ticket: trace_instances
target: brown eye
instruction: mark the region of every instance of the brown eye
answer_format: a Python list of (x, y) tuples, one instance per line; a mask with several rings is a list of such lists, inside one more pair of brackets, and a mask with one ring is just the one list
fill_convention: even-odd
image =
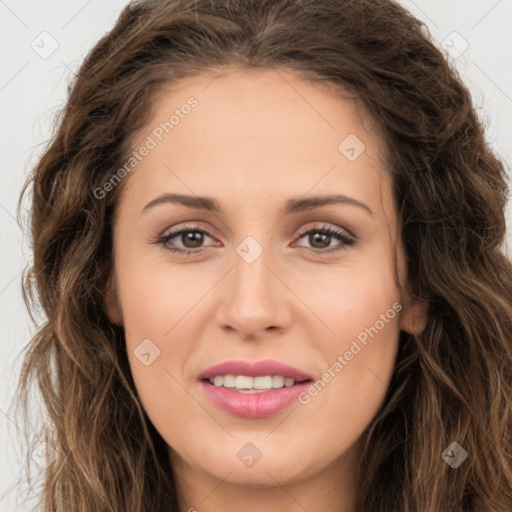
[(329, 247), (331, 241), (332, 235), (321, 232), (310, 232), (308, 237), (308, 241), (314, 248), (319, 249), (324, 249)]
[(155, 242), (162, 245), (168, 251), (184, 254), (189, 254), (203, 252), (201, 251), (205, 248), (201, 245), (205, 242), (205, 238), (213, 238), (204, 230), (194, 226), (188, 226), (159, 237)]
[[(348, 246), (354, 245), (355, 240), (342, 232), (324, 225), (322, 228), (318, 228), (310, 229), (304, 232), (304, 231), (299, 235), (299, 239), (306, 239), (311, 246), (311, 250), (316, 253), (321, 254), (331, 253), (340, 250), (346, 250)], [(337, 240), (341, 243), (331, 248), (331, 242)]]
[(185, 247), (190, 248), (198, 248), (203, 243), (204, 239), (204, 232), (196, 231), (181, 231), (181, 241)]

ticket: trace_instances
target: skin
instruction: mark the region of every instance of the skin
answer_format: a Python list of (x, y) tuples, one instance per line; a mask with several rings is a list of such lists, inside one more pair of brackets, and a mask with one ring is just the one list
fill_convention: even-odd
[[(425, 306), (412, 300), (406, 291), (406, 273), (389, 172), (385, 169), (383, 140), (351, 102), (286, 70), (233, 70), (216, 77), (207, 73), (183, 79), (157, 99), (151, 121), (138, 135), (134, 148), (143, 144), (149, 133), (193, 95), (199, 104), (139, 162), (125, 185), (114, 227), (115, 270), (109, 288), (109, 316), (113, 322), (124, 325), (130, 366), (140, 400), (159, 433), (167, 442), (180, 498), (180, 509), (200, 512), (282, 510), (353, 511), (363, 434), (383, 402), (395, 364), (400, 330), (417, 334), (424, 329), (427, 316)], [(355, 338), (396, 304), (403, 307), (305, 406), (297, 402), (282, 413), (265, 419), (240, 419), (217, 408), (205, 395), (197, 377), (207, 367), (230, 359), (257, 360), (274, 358), (320, 378), (350, 347)], [(287, 199), (334, 193), (343, 194), (366, 204), (373, 213), (352, 204), (334, 204), (284, 216), (282, 209)], [(163, 203), (142, 213), (144, 206), (164, 192), (213, 197), (223, 208), (219, 213), (191, 209), (179, 204)], [(200, 244), (179, 235), (166, 245), (200, 251), (192, 256), (177, 255), (155, 242), (159, 236), (182, 227), (192, 222), (208, 233)], [(345, 245), (334, 236), (317, 239), (299, 234), (325, 225), (355, 238), (355, 244)], [(367, 148), (352, 162), (337, 147), (349, 134), (355, 134)], [(150, 339), (161, 353), (148, 367), (133, 353), (143, 339)], [(264, 250), (250, 265), (235, 250), (250, 235)], [(237, 452), (250, 441), (263, 455), (250, 469), (239, 461)], [(313, 253), (336, 247), (344, 249), (322, 255)], [(402, 287), (395, 280), (395, 258)]]

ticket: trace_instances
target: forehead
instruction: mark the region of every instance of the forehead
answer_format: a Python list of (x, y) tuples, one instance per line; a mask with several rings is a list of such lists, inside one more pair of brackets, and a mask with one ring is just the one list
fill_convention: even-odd
[(135, 151), (151, 141), (151, 148), (137, 164), (130, 178), (130, 189), (136, 188), (135, 194), (145, 198), (165, 191), (162, 187), (200, 195), (213, 195), (232, 199), (281, 195), (294, 196), (306, 194), (310, 190), (316, 193), (328, 192), (351, 193), (354, 197), (364, 195), (363, 189), (381, 189), (380, 178), (390, 179), (383, 165), (384, 146), (378, 132), (372, 128), (367, 116), (356, 103), (340, 96), (332, 85), (307, 81), (292, 72), (281, 70), (231, 70), (221, 74), (210, 72), (188, 77), (173, 83), (155, 98), (150, 120), (138, 134), (133, 145)]
[[(239, 139), (255, 133), (260, 139), (265, 133), (270, 134), (277, 132), (283, 139), (286, 134), (302, 142), (310, 140), (316, 144), (328, 134), (338, 137), (348, 130), (359, 132), (372, 146), (381, 146), (381, 140), (377, 133), (378, 128), (360, 103), (355, 102), (355, 96), (339, 86), (327, 81), (313, 82), (300, 76), (295, 72), (284, 69), (246, 69), (233, 68), (226, 70), (210, 71), (180, 79), (161, 89), (154, 99), (150, 120), (138, 135), (138, 140), (171, 118), (175, 111), (180, 117), (174, 116), (172, 130), (176, 135), (178, 124), (193, 128), (203, 124), (207, 115), (208, 131), (226, 132), (230, 129), (231, 140), (235, 136), (234, 129), (243, 128), (238, 134)], [(191, 109), (186, 104), (192, 100), (198, 104)], [(184, 116), (180, 110), (185, 110)]]

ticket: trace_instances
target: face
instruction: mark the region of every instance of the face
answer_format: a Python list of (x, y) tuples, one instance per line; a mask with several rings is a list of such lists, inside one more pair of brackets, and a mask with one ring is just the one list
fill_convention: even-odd
[[(172, 464), (179, 469), (233, 482), (260, 485), (297, 482), (356, 462), (360, 441), (384, 399), (395, 364), (399, 331), (421, 332), (426, 318), (420, 305), (413, 303), (395, 280), (395, 262), (402, 286), (407, 283), (390, 174), (384, 167), (382, 142), (352, 102), (286, 71), (235, 71), (214, 78), (208, 74), (182, 79), (157, 100), (151, 121), (136, 139), (137, 163), (127, 180), (115, 225), (115, 295), (108, 310), (112, 321), (124, 325), (129, 362), (140, 400), (155, 427), (169, 445)], [(337, 202), (318, 199), (337, 196)]]

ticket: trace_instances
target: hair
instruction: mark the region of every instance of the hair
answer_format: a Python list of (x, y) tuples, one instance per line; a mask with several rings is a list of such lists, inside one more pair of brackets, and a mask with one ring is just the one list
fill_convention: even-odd
[[(43, 439), (53, 448), (53, 462), (45, 469), (39, 504), (45, 512), (149, 512), (178, 511), (178, 498), (166, 444), (141, 407), (128, 365), (123, 328), (111, 322), (107, 314), (107, 287), (113, 271), (113, 229), (117, 206), (128, 177), (100, 200), (95, 193), (129, 157), (135, 135), (148, 123), (156, 98), (181, 78), (224, 69), (287, 69), (308, 80), (348, 91), (380, 129), (385, 142), (408, 277), (414, 296), (428, 304), (428, 323), (420, 335), (400, 331), (396, 366), (385, 400), (366, 432), (357, 499), (357, 512), (510, 511), (512, 497), (512, 266), (503, 252), (508, 187), (503, 162), (491, 151), (468, 91), (421, 21), (392, 0), (172, 0), (132, 2), (123, 9), (113, 28), (90, 51), (68, 89), (68, 100), (55, 122), (51, 139), (23, 187), (18, 208), (31, 185), (30, 233), (34, 259), (23, 275), (23, 296), (30, 315), (41, 307), (46, 319), (27, 344), (17, 392), (26, 416), (32, 384), (37, 383), (48, 418), (33, 445)], [(443, 461), (442, 452), (455, 441), (469, 454), (456, 470)]]

